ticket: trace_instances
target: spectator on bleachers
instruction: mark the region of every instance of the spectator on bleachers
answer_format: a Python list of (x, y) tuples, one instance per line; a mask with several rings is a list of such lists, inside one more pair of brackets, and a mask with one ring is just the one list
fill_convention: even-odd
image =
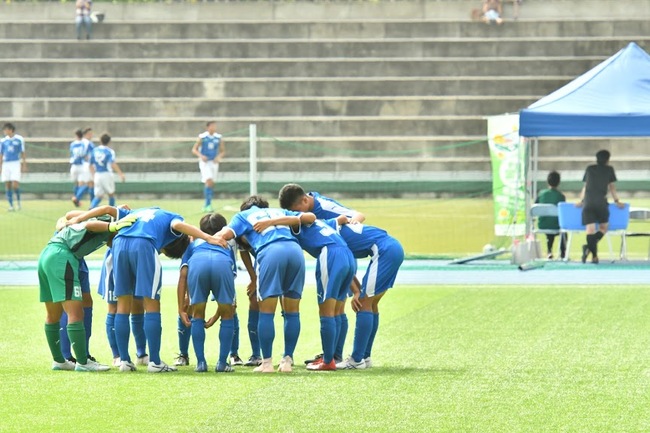
[(77, 39), (80, 40), (82, 39), (82, 26), (85, 27), (86, 35), (86, 39), (91, 39), (92, 33), (92, 28), (93, 24), (91, 18), (91, 14), (92, 0), (76, 0), (76, 15), (75, 22)]
[(499, 25), (503, 23), (502, 14), (502, 7), (501, 0), (484, 0), (482, 10), (483, 14), (482, 21), (488, 24), (495, 23)]

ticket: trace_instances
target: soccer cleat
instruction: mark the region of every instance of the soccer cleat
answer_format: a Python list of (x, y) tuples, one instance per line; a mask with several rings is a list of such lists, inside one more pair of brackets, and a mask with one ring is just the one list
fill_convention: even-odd
[(110, 369), (109, 365), (104, 365), (92, 360), (89, 358), (85, 364), (76, 363), (75, 371), (86, 372), (92, 372), (109, 371)]
[(141, 356), (138, 356), (136, 360), (136, 364), (139, 365), (147, 366), (149, 363), (149, 358), (148, 354), (145, 354)]
[(599, 262), (599, 258), (597, 256), (593, 256), (592, 259), (592, 263), (594, 264), (598, 264)]
[(68, 357), (70, 358), (66, 358), (66, 360), (72, 363), (75, 363), (75, 365), (77, 361), (75, 360), (77, 359), (72, 356)]
[(370, 356), (362, 360), (364, 361), (366, 366), (365, 368), (372, 368), (373, 366), (373, 364)]
[(586, 263), (586, 260), (589, 253), (589, 250), (587, 245), (582, 245), (582, 253), (581, 260), (583, 264)]
[(129, 361), (126, 361), (122, 360), (119, 369), (120, 372), (125, 372), (136, 371), (136, 365)]
[(13, 212), (15, 210), (13, 206), (9, 206), (7, 210), (9, 211), (7, 212)]
[(65, 361), (61, 363), (54, 361), (53, 362), (52, 366), (52, 370), (59, 371), (65, 370), (67, 371), (71, 371), (75, 370), (75, 363), (73, 363), (67, 360), (65, 360)]
[(311, 359), (305, 360), (304, 362), (306, 365), (317, 361), (323, 357), (323, 353), (321, 353), (315, 356)]
[(174, 366), (188, 366), (189, 364), (189, 355), (179, 354), (178, 355), (175, 359), (174, 364)]
[(234, 354), (230, 356), (231, 365), (235, 366), (240, 365), (238, 366), (244, 365), (244, 363), (242, 359), (236, 354)]
[(292, 369), (293, 361), (291, 357), (287, 355), (288, 356), (284, 356), (280, 362), (278, 369), (278, 372), (287, 373), (293, 372), (292, 371)]
[(316, 361), (307, 365), (305, 369), (312, 371), (333, 371), (337, 369), (336, 363), (334, 359), (332, 359), (329, 363), (325, 364), (321, 357), (321, 360)]
[(351, 356), (346, 359), (336, 364), (337, 369), (364, 369), (366, 368), (366, 364), (363, 358), (360, 362), (356, 362)]
[(115, 367), (120, 367), (121, 363), (121, 360), (119, 356), (114, 358), (113, 357), (112, 365)]
[(19, 201), (17, 204), (16, 210), (20, 211), (22, 208), (21, 204)]
[(71, 200), (75, 207), (80, 207), (81, 203), (80, 202), (77, 198), (73, 196), (71, 199)]
[(208, 371), (208, 367), (206, 362), (202, 361), (199, 361), (194, 371), (198, 373), (206, 372)]
[(93, 362), (97, 362), (95, 357), (94, 357), (89, 354), (87, 355), (87, 359), (93, 361)]
[(169, 366), (165, 363), (161, 361), (160, 364), (156, 364), (153, 362), (148, 363), (147, 371), (150, 373), (155, 373), (174, 372), (178, 370), (174, 367)]
[(249, 367), (253, 367), (260, 366), (262, 363), (262, 357), (252, 356), (248, 359), (249, 360), (242, 365)]
[(217, 365), (215, 368), (215, 372), (219, 373), (221, 372), (230, 373), (235, 371), (233, 367), (230, 365), (226, 363), (217, 363)]
[(207, 205), (202, 208), (202, 212), (213, 212), (213, 207), (211, 205)]
[(274, 373), (275, 371), (272, 364), (272, 359), (270, 358), (266, 358), (268, 359), (261, 360), (261, 362), (257, 367), (253, 369), (253, 372), (262, 373)]

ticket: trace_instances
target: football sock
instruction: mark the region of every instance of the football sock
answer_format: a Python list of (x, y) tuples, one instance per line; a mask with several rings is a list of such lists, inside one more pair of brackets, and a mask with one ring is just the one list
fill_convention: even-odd
[(116, 202), (116, 200), (114, 196), (109, 196), (109, 205), (111, 206), (115, 206)]
[(239, 344), (239, 322), (238, 315), (234, 313), (233, 320), (233, 332), (232, 341), (230, 349), (230, 354), (238, 354)]
[(91, 186), (87, 186), (87, 190), (89, 195), (89, 198), (91, 201), (94, 200), (95, 196), (94, 191), (94, 185), (92, 188)]
[(16, 199), (18, 203), (19, 205), (21, 201), (21, 197), (20, 190), (21, 189), (17, 188), (13, 191), (15, 191)]
[(71, 343), (71, 347), (74, 351), (74, 353), (78, 363), (83, 365), (87, 363), (86, 333), (83, 321), (79, 321), (72, 323), (68, 323), (67, 328), (67, 332)]
[(60, 344), (60, 335), (59, 331), (60, 325), (59, 323), (45, 323), (44, 329), (48, 345), (52, 355), (54, 361), (61, 363), (65, 362), (65, 359), (61, 352)]
[(260, 344), (258, 335), (257, 331), (259, 318), (259, 311), (255, 310), (249, 310), (248, 325), (247, 324), (250, 343), (251, 343), (252, 355), (259, 358), (261, 356), (260, 349)]
[(207, 187), (204, 188), (205, 206), (210, 206), (213, 196), (213, 188)]
[[(347, 316), (344, 312), (343, 314), (336, 316), (335, 318), (337, 322), (337, 342), (335, 350), (335, 356), (342, 358), (343, 356), (343, 351), (346, 338), (348, 330), (348, 320)], [(338, 324), (340, 320), (340, 325)]]
[(328, 365), (333, 359), (336, 343), (336, 321), (334, 317), (320, 317), (320, 332), (322, 345), (323, 355), (323, 362)]
[(161, 322), (161, 316), (160, 312), (146, 312), (144, 316), (144, 328), (149, 350), (150, 361), (159, 366), (160, 362), (161, 332), (162, 334)]
[[(179, 347), (179, 351), (181, 355), (188, 355), (189, 346), (190, 338), (194, 332), (193, 325), (190, 327), (186, 327), (181, 319), (180, 315), (177, 320), (177, 326)], [(192, 321), (194, 320), (190, 316), (190, 320)], [(205, 339), (205, 336), (202, 338)]]
[(13, 206), (13, 190), (11, 189), (6, 189), (6, 195), (8, 202), (11, 207)]
[(85, 329), (86, 337), (86, 347), (88, 352), (87, 355), (90, 355), (89, 348), (89, 341), (92, 334), (93, 307), (84, 307), (84, 321), (83, 321)]
[(373, 313), (369, 311), (361, 311), (357, 313), (352, 356), (355, 362), (360, 362), (363, 360), (366, 349), (373, 325)]
[(292, 313), (284, 312), (284, 338), (285, 350), (284, 355), (289, 356), (293, 358), (295, 349), (298, 339), (300, 332), (300, 317), (299, 313)]
[(72, 354), (71, 353), (70, 342), (67, 331), (68, 319), (67, 313), (64, 311), (62, 314), (60, 321), (60, 326), (59, 330), (60, 334), (60, 349), (64, 358), (67, 359), (71, 358)]
[(136, 355), (139, 357), (146, 355), (146, 338), (144, 328), (144, 314), (131, 314), (130, 317), (131, 331), (134, 337), (136, 348)]
[(115, 334), (115, 314), (108, 313), (106, 317), (106, 323), (105, 321), (107, 338), (111, 349), (113, 358), (119, 357), (119, 351), (117, 345)]
[(91, 209), (92, 209), (98, 206), (101, 201), (101, 198), (99, 197), (93, 197), (91, 201), (90, 208)]
[(234, 330), (234, 319), (221, 319), (220, 331), (219, 332), (220, 350), (219, 354), (218, 363), (223, 365), (227, 362), (227, 358), (231, 348), (233, 338)]
[(73, 187), (73, 196), (76, 198), (81, 187), (75, 184)]
[(374, 342), (375, 337), (378, 329), (379, 323), (379, 313), (373, 313), (373, 325), (369, 338), (366, 349), (364, 354), (364, 358), (367, 358), (371, 356), (372, 347)]
[(77, 187), (75, 198), (80, 201), (88, 190), (88, 187), (84, 185), (84, 186)]
[[(189, 334), (191, 334), (192, 342), (197, 361), (197, 363), (202, 362), (206, 362), (204, 350), (205, 342), (205, 319), (192, 318), (190, 330), (186, 331)], [(187, 347), (186, 351), (181, 353), (182, 354), (187, 355)], [(179, 341), (180, 339), (180, 328), (179, 326)], [(189, 337), (187, 340), (189, 345)]]
[(272, 348), (275, 335), (274, 320), (274, 313), (267, 313), (259, 312), (259, 316), (257, 334), (259, 339), (259, 343), (263, 357), (264, 358), (272, 358)]
[(116, 341), (118, 348), (119, 354), (121, 361), (125, 361), (132, 362), (128, 351), (129, 347), (130, 327), (129, 318), (129, 314), (125, 314), (117, 313), (115, 317), (114, 325)]

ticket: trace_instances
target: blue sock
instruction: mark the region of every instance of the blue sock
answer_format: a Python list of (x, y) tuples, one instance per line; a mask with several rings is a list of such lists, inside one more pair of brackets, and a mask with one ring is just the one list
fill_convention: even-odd
[(361, 311), (357, 313), (352, 356), (355, 362), (361, 362), (363, 358), (373, 326), (373, 313), (369, 311)]
[[(205, 342), (205, 320), (203, 319), (192, 318), (190, 330), (187, 331), (188, 334), (191, 334), (192, 342), (195, 354), (197, 359), (197, 363), (202, 362), (206, 362), (204, 350)], [(180, 328), (179, 326), (179, 341), (180, 339)], [(189, 346), (189, 337), (187, 340)], [(187, 348), (186, 351), (184, 354), (187, 354)]]
[(262, 354), (265, 359), (272, 357), (272, 348), (275, 335), (274, 320), (274, 313), (265, 313), (259, 312), (259, 316), (257, 333)]
[[(335, 351), (336, 356), (342, 359), (343, 357), (343, 351), (346, 338), (348, 330), (348, 320), (347, 315), (344, 313), (335, 317), (337, 321), (337, 341)], [(338, 324), (340, 319), (340, 325)]]
[(90, 209), (92, 209), (98, 206), (101, 201), (101, 198), (99, 197), (93, 197), (92, 201), (91, 199)]
[(15, 191), (16, 198), (19, 205), (20, 205), (21, 201), (21, 197), (20, 190), (21, 189), (17, 188), (13, 191)]
[(77, 187), (75, 195), (75, 198), (80, 201), (88, 190), (88, 186), (84, 185), (82, 186)]
[(89, 341), (92, 334), (93, 307), (83, 307), (84, 315), (84, 324), (86, 336), (86, 343), (87, 353), (90, 357), (89, 346)]
[(328, 364), (332, 361), (335, 349), (336, 343), (335, 336), (336, 338), (336, 321), (334, 317), (320, 317), (320, 330), (323, 353), (323, 363)]
[(144, 328), (146, 337), (150, 352), (149, 354), (150, 362), (153, 362), (158, 365), (161, 361), (160, 360), (161, 335), (162, 331), (161, 324), (161, 316), (160, 312), (146, 312), (144, 316)]
[(374, 342), (375, 337), (378, 329), (379, 323), (379, 313), (375, 313), (377, 314), (373, 314), (373, 326), (371, 331), (366, 349), (364, 354), (364, 358), (367, 358), (371, 356), (372, 347)]
[(113, 358), (119, 357), (119, 351), (117, 345), (115, 334), (115, 314), (108, 313), (106, 319), (106, 332), (108, 341), (112, 352)]
[(234, 319), (226, 319), (228, 320), (221, 319), (220, 331), (219, 332), (220, 349), (218, 361), (220, 365), (224, 365), (227, 361), (228, 354), (229, 354), (232, 344), (233, 337), (234, 331)]
[(73, 187), (73, 196), (76, 197), (77, 197), (78, 192), (81, 187), (75, 184)]
[(139, 357), (146, 355), (146, 337), (144, 329), (144, 314), (131, 314), (130, 317), (131, 331), (134, 337), (136, 348), (136, 355)]
[(129, 350), (129, 338), (131, 333), (129, 319), (129, 314), (124, 314), (116, 313), (115, 318), (114, 325), (116, 341), (118, 347), (119, 355), (122, 361), (126, 361), (130, 362), (131, 360), (128, 350)]
[(116, 202), (116, 200), (114, 196), (109, 196), (109, 205), (111, 206), (115, 206)]
[(239, 344), (239, 321), (238, 316), (236, 313), (233, 317), (233, 328), (234, 328), (233, 332), (232, 343), (230, 349), (230, 354), (233, 355), (238, 354)]
[[(193, 325), (190, 327), (186, 327), (179, 316), (177, 320), (177, 326), (179, 347), (179, 351), (181, 355), (188, 355), (189, 348), (190, 338), (194, 332)], [(192, 320), (192, 324), (194, 319), (190, 318)], [(205, 334), (203, 338), (205, 341)]]
[(13, 207), (13, 190), (11, 189), (6, 189), (6, 196), (9, 203), (10, 207)]
[(257, 357), (261, 357), (260, 350), (260, 344), (258, 335), (257, 331), (259, 318), (259, 311), (255, 310), (249, 310), (249, 314), (247, 327), (252, 351), (252, 356)]
[(64, 310), (62, 314), (60, 321), (60, 330), (59, 328), (60, 336), (60, 341), (61, 351), (64, 358), (68, 359), (72, 356), (71, 351), (71, 344), (67, 332), (68, 317)]
[(213, 188), (208, 187), (204, 187), (205, 206), (210, 206), (213, 196)]
[(94, 200), (95, 196), (94, 191), (94, 186), (92, 187), (88, 186), (86, 187), (89, 195), (89, 198), (91, 201)]
[(299, 313), (292, 313), (284, 312), (284, 336), (285, 350), (284, 355), (289, 356), (293, 358), (294, 353), (297, 343), (300, 332), (300, 317)]

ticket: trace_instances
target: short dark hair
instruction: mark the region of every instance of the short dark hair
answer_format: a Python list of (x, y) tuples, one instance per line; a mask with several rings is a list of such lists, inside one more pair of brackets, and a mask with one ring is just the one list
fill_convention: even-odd
[(610, 158), (611, 155), (609, 151), (605, 150), (601, 150), (596, 153), (596, 158), (598, 166), (599, 165), (605, 165), (609, 162)]
[(74, 133), (77, 138), (82, 138), (83, 134), (83, 131), (79, 128), (75, 130)]
[(289, 209), (304, 196), (307, 194), (299, 184), (291, 183), (283, 186), (279, 192), (278, 197), (281, 208), (285, 209)]
[(185, 234), (181, 234), (181, 236), (176, 239), (163, 247), (164, 253), (167, 257), (174, 259), (180, 259), (185, 252), (189, 244), (189, 237)]
[(554, 170), (549, 173), (547, 177), (547, 181), (548, 185), (555, 188), (556, 187), (560, 184), (561, 177), (559, 173)]
[(208, 127), (212, 124), (216, 124), (216, 121), (215, 120), (211, 120), (207, 122), (206, 123), (206, 127)]
[(87, 133), (92, 131), (92, 128), (88, 127), (84, 129), (83, 130), (83, 135), (87, 134)]
[(6, 129), (8, 129), (12, 131), (15, 131), (15, 125), (11, 123), (8, 122), (3, 125), (3, 130)]
[(108, 134), (106, 133), (101, 136), (100, 140), (103, 145), (107, 145), (109, 144), (111, 140), (111, 136)]
[(269, 203), (265, 199), (257, 195), (253, 195), (248, 198), (242, 203), (240, 207), (240, 211), (244, 211), (249, 209), (254, 206), (261, 208), (269, 208)]
[(227, 221), (225, 217), (218, 213), (205, 214), (201, 219), (199, 226), (202, 232), (212, 235), (218, 232), (227, 225)]

